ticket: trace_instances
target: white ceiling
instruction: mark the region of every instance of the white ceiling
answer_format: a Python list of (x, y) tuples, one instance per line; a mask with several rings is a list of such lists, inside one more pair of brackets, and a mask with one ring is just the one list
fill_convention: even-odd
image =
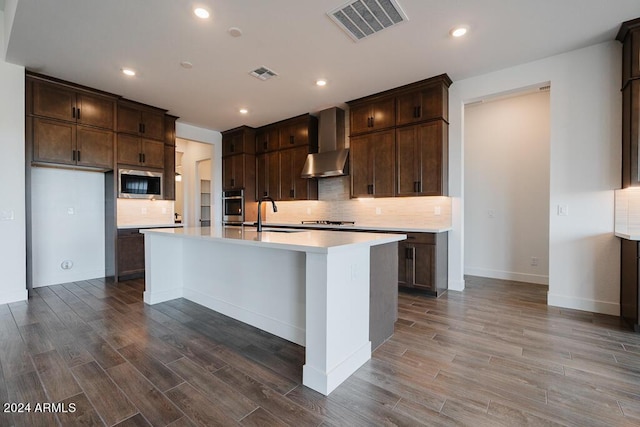
[[(134, 100), (165, 108), (185, 122), (216, 130), (224, 130), (243, 124), (258, 126), (307, 112), (313, 112), (357, 98), (447, 72), (454, 81), (614, 39), (621, 22), (640, 17), (640, 1), (631, 0), (397, 0), (409, 17), (407, 22), (355, 43), (328, 18), (326, 12), (343, 4), (343, 0), (187, 0), (55, 0), (19, 0), (7, 50), (7, 60), (38, 72), (118, 94)], [(248, 75), (249, 71), (264, 65), (280, 75), (264, 83)], [(453, 39), (447, 33), (456, 24), (467, 24), (471, 31), (463, 39)], [(211, 9), (212, 17), (205, 21), (197, 20), (191, 11), (198, 4)], [(119, 72), (122, 67), (133, 67), (139, 75), (128, 79)], [(243, 29), (243, 37), (233, 38), (226, 31), (233, 26)], [(328, 79), (328, 86), (319, 89), (313, 82), (320, 77)], [(192, 70), (181, 69), (180, 61), (192, 61)], [(243, 117), (237, 112), (240, 107), (247, 107), (251, 112)]]

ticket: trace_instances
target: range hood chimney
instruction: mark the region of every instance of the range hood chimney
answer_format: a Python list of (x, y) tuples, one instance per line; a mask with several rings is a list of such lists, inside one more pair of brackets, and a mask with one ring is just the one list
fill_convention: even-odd
[(318, 115), (319, 127), (318, 141), (319, 152), (308, 155), (301, 174), (301, 178), (315, 178), (332, 177), (348, 175), (348, 156), (349, 150), (345, 148), (345, 135), (344, 110), (336, 107), (321, 111)]

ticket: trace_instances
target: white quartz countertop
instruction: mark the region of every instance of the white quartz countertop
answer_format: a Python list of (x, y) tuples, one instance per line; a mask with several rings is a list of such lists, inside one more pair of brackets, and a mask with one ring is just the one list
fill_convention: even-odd
[(149, 225), (118, 225), (117, 228), (120, 229), (137, 229), (158, 228), (180, 228), (184, 227), (184, 224), (151, 224)]
[(258, 233), (255, 227), (235, 226), (226, 227), (222, 226), (209, 227), (160, 228), (140, 230), (144, 234), (157, 234), (179, 238), (200, 240), (287, 250), (306, 252), (326, 253), (350, 246), (357, 245), (373, 246), (405, 240), (407, 235), (399, 234), (366, 233), (335, 231), (291, 229), (270, 229), (266, 226), (262, 233)]
[(631, 234), (619, 232), (615, 232), (615, 236), (628, 240), (636, 241), (640, 241), (640, 234)]
[[(427, 227), (410, 225), (401, 227), (395, 226), (359, 225), (361, 224), (347, 225), (336, 225), (314, 224), (286, 223), (274, 223), (268, 222), (263, 224), (265, 227), (277, 227), (298, 228), (302, 229), (306, 228), (329, 229), (333, 230), (337, 229), (347, 231), (351, 230), (358, 231), (356, 230), (389, 232), (417, 232), (434, 233), (447, 232), (452, 230), (452, 226), (442, 227)], [(254, 222), (245, 222), (245, 225), (251, 226), (255, 224)]]

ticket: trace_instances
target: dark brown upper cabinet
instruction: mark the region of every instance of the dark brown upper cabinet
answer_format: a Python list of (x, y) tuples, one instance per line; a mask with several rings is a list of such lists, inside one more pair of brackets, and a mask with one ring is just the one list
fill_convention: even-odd
[(622, 70), (622, 87), (626, 86), (629, 80), (640, 78), (640, 18), (639, 18), (622, 23), (616, 38), (623, 43)]
[(395, 143), (394, 130), (388, 130), (351, 137), (350, 142), (351, 197), (389, 197), (394, 196), (395, 190)]
[(118, 101), (118, 119), (117, 132), (140, 136), (149, 139), (164, 141), (165, 137), (164, 120), (165, 110), (158, 109), (129, 101)]
[(436, 84), (431, 86), (401, 95), (396, 98), (396, 125), (400, 126), (402, 125), (411, 124), (433, 119), (443, 119), (448, 121), (448, 87), (443, 84)]
[(280, 150), (279, 154), (280, 156), (279, 164), (280, 168), (280, 189), (279, 200), (302, 200), (317, 199), (317, 180), (301, 178), (302, 169), (309, 153), (308, 146), (301, 146)]
[(447, 194), (447, 182), (448, 124), (441, 119), (412, 126), (397, 128), (396, 133), (397, 177), (397, 188), (396, 195), (401, 196), (438, 196)]
[(78, 125), (68, 122), (34, 117), (32, 122), (33, 130), (33, 162), (40, 163), (81, 166), (108, 170), (113, 168), (114, 133), (109, 130)]
[(310, 140), (309, 136), (310, 126), (310, 120), (315, 119), (308, 115), (305, 115), (300, 117), (294, 118), (280, 123), (278, 127), (279, 129), (279, 148), (282, 149), (291, 148), (297, 146), (309, 146)]
[(165, 146), (164, 142), (146, 139), (137, 136), (119, 133), (117, 139), (117, 162), (119, 165), (142, 166), (147, 168), (160, 169), (164, 170), (165, 164), (164, 156), (165, 154)]
[(33, 103), (32, 111), (33, 115), (71, 122), (78, 124), (113, 130), (115, 122), (115, 98), (92, 93), (82, 90), (74, 89), (61, 84), (39, 80), (33, 80)]
[(274, 151), (279, 149), (279, 128), (276, 126), (266, 126), (256, 130), (255, 145), (256, 153), (262, 153), (267, 152)]
[(352, 135), (375, 131), (395, 126), (395, 98), (391, 97), (386, 98), (361, 101), (356, 101), (350, 105), (350, 131)]
[(617, 39), (623, 43), (622, 68), (622, 188), (640, 186), (640, 54), (640, 18), (634, 20), (623, 23), (618, 34)]
[(268, 196), (276, 200), (280, 200), (280, 156), (278, 151), (272, 151), (257, 155), (257, 174), (256, 179), (257, 183), (256, 196), (257, 199)]
[(239, 154), (255, 154), (255, 129), (246, 126), (242, 126), (222, 133), (222, 155), (225, 156)]

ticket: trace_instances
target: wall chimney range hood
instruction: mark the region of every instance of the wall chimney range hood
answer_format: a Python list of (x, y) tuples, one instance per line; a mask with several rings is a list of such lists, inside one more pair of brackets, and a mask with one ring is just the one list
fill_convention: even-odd
[(321, 111), (318, 115), (319, 127), (318, 141), (319, 147), (319, 152), (308, 155), (301, 174), (301, 178), (315, 178), (332, 177), (348, 175), (348, 156), (349, 150), (344, 148), (345, 144), (344, 110), (336, 107)]

